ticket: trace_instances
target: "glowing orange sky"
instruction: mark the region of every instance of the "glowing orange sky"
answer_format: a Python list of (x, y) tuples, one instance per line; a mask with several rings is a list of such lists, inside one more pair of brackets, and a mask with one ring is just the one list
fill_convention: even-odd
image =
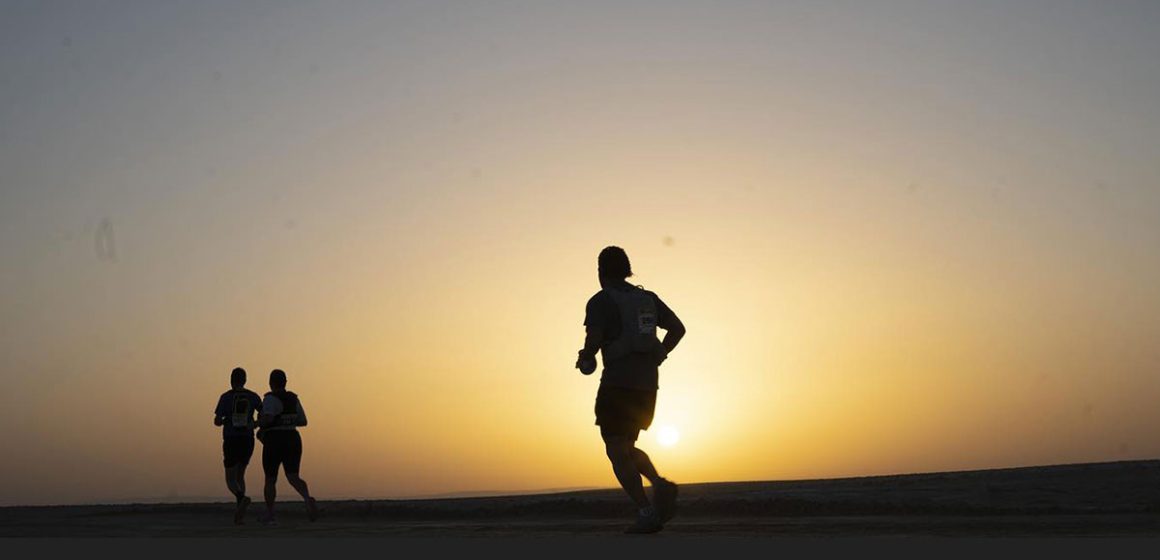
[(4, 423), (0, 505), (225, 495), (212, 408), (233, 367), (245, 366), (260, 393), (270, 368), (284, 368), (309, 413), (302, 473), (320, 497), (372, 497), (615, 485), (591, 413), (597, 381), (571, 368), (582, 339), (583, 302), (596, 290), (595, 255), (608, 243), (627, 248), (641, 284), (661, 294), (690, 332), (663, 369), (656, 425), (679, 429), (680, 443), (664, 448), (650, 430), (641, 440), (664, 474), (679, 481), (803, 478), (1155, 457), (1160, 387), (1160, 191), (1153, 147), (1160, 144), (1157, 9), (1129, 13), (1053, 3), (857, 6), (705, 4), (496, 8), (428, 3), (380, 6), (139, 5), (127, 14), (32, 4), (0, 22), (0, 74), (12, 78), (0, 91), (0, 326), (0, 419)]

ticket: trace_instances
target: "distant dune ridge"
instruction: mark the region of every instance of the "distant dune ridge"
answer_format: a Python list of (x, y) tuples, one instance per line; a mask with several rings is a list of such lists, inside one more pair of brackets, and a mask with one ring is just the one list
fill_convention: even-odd
[[(1123, 534), (1160, 536), (1160, 461), (1121, 462), (820, 480), (683, 484), (680, 513), (664, 532), (668, 534), (945, 534)], [(588, 490), (534, 495), (400, 500), (349, 500), (324, 502), (324, 518), (314, 525), (306, 522), (300, 503), (290, 500), (278, 504), (284, 521), (278, 528), (230, 525), (231, 504), (155, 504), (0, 508), (0, 536), (122, 536), (277, 535), (308, 534), (313, 536), (402, 535), (506, 535), (615, 532), (632, 515), (632, 507), (620, 490)]]

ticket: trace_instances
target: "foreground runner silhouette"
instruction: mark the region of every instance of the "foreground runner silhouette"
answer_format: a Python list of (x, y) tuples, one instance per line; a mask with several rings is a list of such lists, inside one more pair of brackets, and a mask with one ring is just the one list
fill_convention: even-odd
[(259, 430), (258, 437), (263, 442), (263, 468), (266, 474), (264, 491), (267, 510), (260, 520), (267, 525), (276, 525), (274, 510), (278, 469), (282, 466), (288, 482), (304, 499), (310, 521), (314, 521), (318, 515), (316, 500), (310, 496), (307, 483), (298, 476), (302, 453), (302, 442), (297, 427), (307, 425), (306, 415), (297, 395), (286, 390), (286, 373), (279, 369), (271, 371), (269, 380), (271, 391), (266, 394), (262, 404), (262, 412), (258, 419)]
[(252, 500), (247, 496), (244, 478), (246, 469), (254, 451), (255, 414), (260, 410), (262, 405), (261, 398), (255, 393), (244, 388), (247, 379), (245, 370), (239, 367), (232, 370), (230, 380), (232, 388), (220, 396), (215, 412), (214, 424), (222, 427), (225, 476), (227, 487), (236, 499), (235, 524), (243, 524), (246, 509)]
[[(638, 508), (637, 521), (626, 529), (625, 533), (656, 533), (674, 515), (678, 486), (660, 476), (648, 456), (635, 446), (640, 430), (648, 428), (652, 423), (658, 386), (659, 367), (685, 334), (685, 328), (676, 315), (655, 294), (625, 281), (632, 273), (628, 256), (620, 247), (610, 246), (602, 250), (598, 257), (598, 276), (602, 290), (590, 298), (586, 307), (586, 337), (576, 365), (586, 376), (596, 370), (595, 353), (600, 350), (604, 367), (595, 404), (596, 419), (616, 478)], [(652, 483), (655, 508), (646, 495), (641, 480), (642, 475)], [(656, 338), (657, 327), (667, 330), (663, 342)]]

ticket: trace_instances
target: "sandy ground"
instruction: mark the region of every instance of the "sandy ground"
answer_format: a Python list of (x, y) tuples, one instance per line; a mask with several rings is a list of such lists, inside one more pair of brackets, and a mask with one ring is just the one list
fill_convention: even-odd
[[(976, 536), (999, 537), (1109, 536), (1160, 537), (1160, 461), (1126, 462), (808, 481), (683, 484), (678, 516), (662, 531), (664, 537), (699, 536), (815, 536)], [(321, 537), (467, 537), (615, 535), (631, 520), (632, 507), (619, 489), (538, 495), (422, 500), (322, 501), (323, 517), (310, 524), (300, 501), (279, 502), (279, 526), (267, 528), (256, 523), (256, 507), (251, 508), (245, 527), (232, 525), (232, 504), (169, 504), (0, 508), (0, 536), (60, 537), (210, 536), (269, 537), (294, 536)]]

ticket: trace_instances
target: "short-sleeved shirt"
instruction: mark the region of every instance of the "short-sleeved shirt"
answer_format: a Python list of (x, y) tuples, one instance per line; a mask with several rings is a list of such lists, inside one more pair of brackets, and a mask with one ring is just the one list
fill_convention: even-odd
[[(271, 416), (276, 416), (284, 412), (282, 400), (272, 393), (267, 393), (262, 402), (262, 413)], [(298, 430), (296, 425), (276, 425), (263, 429), (267, 431)], [(297, 414), (301, 422), (306, 422), (306, 416), (300, 399), (295, 395), (297, 399)]]
[[(215, 416), (225, 419), (222, 426), (223, 432), (223, 437), (253, 437), (253, 431), (256, 425), (255, 420), (256, 414), (262, 410), (262, 401), (258, 394), (246, 389), (227, 391), (220, 396), (215, 412)], [(238, 422), (235, 422), (235, 414), (239, 415)], [(245, 415), (244, 422), (241, 422), (241, 414)]]
[[(658, 389), (659, 368), (650, 355), (631, 354), (623, 358), (610, 362), (604, 362), (601, 379), (601, 385), (621, 387), (633, 389), (654, 390)], [(589, 299), (586, 306), (585, 326), (602, 328), (604, 340), (600, 343), (602, 347), (618, 338), (621, 334), (622, 324), (619, 308), (610, 296), (602, 290)], [(671, 310), (655, 293), (646, 291), (654, 300), (657, 313), (657, 327), (667, 330), (676, 323), (676, 316)], [(625, 281), (611, 288), (628, 291), (636, 288)]]

